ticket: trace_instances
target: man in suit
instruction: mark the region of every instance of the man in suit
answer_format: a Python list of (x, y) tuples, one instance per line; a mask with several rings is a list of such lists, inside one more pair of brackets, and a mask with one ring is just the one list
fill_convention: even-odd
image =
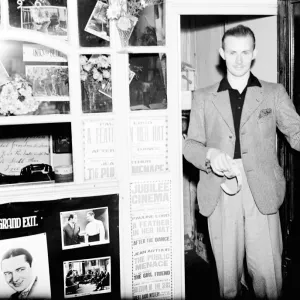
[(63, 228), (64, 241), (64, 245), (67, 246), (75, 245), (80, 243), (80, 236), (79, 238), (80, 228), (78, 224), (77, 226), (77, 221), (78, 219), (76, 214), (72, 213), (73, 214), (70, 214), (68, 218), (68, 222)]
[(6, 252), (2, 258), (1, 263), (1, 269), (4, 275), (6, 283), (16, 292), (11, 295), (9, 299), (32, 299), (42, 295), (36, 295), (35, 292), (37, 281), (37, 276), (35, 276), (32, 267), (32, 263), (33, 259), (30, 253), (26, 249), (20, 248), (14, 248)]
[(252, 280), (253, 291), (258, 299), (277, 299), (281, 296), (282, 282), (281, 266), (282, 242), (279, 213), (278, 211), (284, 199), (285, 191), (285, 180), (282, 169), (278, 163), (276, 149), (276, 127), (283, 133), (292, 147), (300, 151), (300, 118), (296, 112), (293, 104), (282, 85), (259, 80), (251, 72), (251, 65), (257, 54), (254, 34), (250, 28), (240, 25), (226, 31), (222, 39), (222, 46), (219, 51), (226, 64), (227, 74), (222, 81), (209, 87), (196, 91), (192, 105), (188, 135), (184, 147), (184, 154), (187, 160), (194, 164), (200, 171), (200, 180), (197, 187), (197, 196), (201, 214), (208, 217), (209, 234), (217, 268), (221, 298), (232, 299), (240, 294), (241, 284), (245, 284), (243, 259), (246, 258), (248, 272)]
[(102, 267), (101, 269), (99, 282), (98, 282), (96, 287), (94, 291), (96, 291), (100, 289), (100, 290), (104, 289), (105, 286), (109, 286), (110, 282), (109, 273), (106, 269), (107, 268)]

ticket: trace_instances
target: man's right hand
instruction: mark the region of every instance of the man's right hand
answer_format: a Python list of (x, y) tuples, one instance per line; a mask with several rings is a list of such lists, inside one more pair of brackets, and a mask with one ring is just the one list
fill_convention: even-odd
[(210, 160), (210, 164), (213, 171), (215, 173), (220, 176), (224, 176), (224, 175), (229, 178), (236, 176), (232, 173), (232, 171), (231, 158), (225, 153), (219, 150), (220, 149), (210, 148), (208, 154), (208, 159)]

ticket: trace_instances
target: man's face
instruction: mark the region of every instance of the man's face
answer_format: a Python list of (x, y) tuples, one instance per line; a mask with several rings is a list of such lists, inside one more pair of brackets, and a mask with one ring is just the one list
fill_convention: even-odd
[(250, 71), (251, 67), (252, 60), (255, 59), (257, 51), (254, 49), (253, 39), (249, 36), (239, 37), (231, 36), (225, 37), (224, 47), (226, 49), (220, 48), (220, 53), (221, 57), (225, 60), (227, 68), (227, 72), (231, 75), (235, 77), (242, 77)]
[(78, 217), (77, 219), (77, 215), (74, 215), (72, 219), (71, 218), (71, 222), (74, 224), (77, 223)]
[(86, 217), (88, 222), (91, 222), (93, 218), (92, 217), (90, 214), (87, 214)]
[(21, 292), (28, 287), (30, 283), (31, 283), (33, 278), (33, 274), (32, 269), (29, 264), (25, 259), (25, 255), (20, 255), (13, 257), (9, 258), (2, 261), (2, 269), (6, 281), (11, 288), (18, 292)]

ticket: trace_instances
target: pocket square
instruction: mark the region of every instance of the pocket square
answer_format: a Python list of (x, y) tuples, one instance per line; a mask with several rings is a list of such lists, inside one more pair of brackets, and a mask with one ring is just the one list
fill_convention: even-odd
[(258, 118), (260, 119), (268, 115), (272, 112), (272, 109), (270, 108), (265, 108), (267, 109), (263, 109), (261, 110)]

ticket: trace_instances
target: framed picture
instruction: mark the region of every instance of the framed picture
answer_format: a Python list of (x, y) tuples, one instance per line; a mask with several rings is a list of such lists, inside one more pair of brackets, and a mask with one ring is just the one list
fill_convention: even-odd
[(67, 7), (60, 6), (32, 5), (34, 6), (21, 6), (21, 28), (26, 29), (42, 32), (56, 37), (67, 41), (67, 34), (68, 36), (67, 27)]
[[(51, 294), (49, 270), (48, 255), (47, 241), (45, 233), (3, 240), (0, 240), (1, 274), (0, 279), (0, 299), (19, 299), (18, 295), (22, 294), (23, 292), (27, 293), (26, 299), (51, 299)], [(17, 282), (12, 282), (12, 274), (18, 274), (18, 278)]]
[(97, 36), (107, 41), (111, 40), (110, 39), (109, 34), (109, 21), (106, 15), (107, 10), (109, 5), (99, 0), (96, 4), (90, 17), (86, 25), (85, 30), (87, 32)]
[(69, 101), (69, 91), (68, 70), (68, 66), (58, 65), (26, 65), (25, 68), (26, 77), (31, 83), (32, 81), (33, 96), (40, 101)]
[(81, 210), (61, 212), (60, 216), (61, 228), (61, 232), (62, 250), (66, 249), (83, 247), (103, 244), (107, 244), (110, 242), (109, 233), (109, 216), (108, 207), (99, 207), (97, 208)]
[(52, 136), (53, 144), (53, 153), (72, 153), (72, 145), (71, 136), (61, 135), (57, 136)]
[(64, 298), (80, 297), (99, 294), (107, 293), (111, 293), (111, 256), (101, 257), (94, 258), (69, 261), (64, 261), (64, 291), (65, 289)]

